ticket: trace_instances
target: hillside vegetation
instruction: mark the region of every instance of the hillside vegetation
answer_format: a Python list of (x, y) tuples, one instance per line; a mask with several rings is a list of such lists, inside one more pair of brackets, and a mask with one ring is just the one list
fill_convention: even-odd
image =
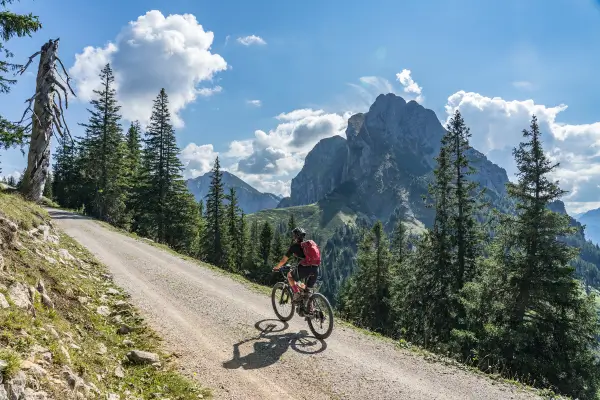
[(172, 356), (161, 351), (160, 339), (145, 323), (137, 311), (127, 300), (127, 296), (113, 284), (110, 274), (90, 253), (67, 236), (54, 228), (47, 213), (40, 207), (24, 201), (19, 195), (0, 192), (0, 384), (0, 399), (71, 399), (82, 398), (118, 400), (168, 398), (173, 399), (210, 399), (210, 393), (178, 373)]

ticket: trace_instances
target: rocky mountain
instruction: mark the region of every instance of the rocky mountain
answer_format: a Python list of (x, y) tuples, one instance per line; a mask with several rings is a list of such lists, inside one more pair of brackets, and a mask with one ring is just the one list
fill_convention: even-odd
[[(266, 209), (276, 208), (281, 201), (281, 197), (270, 193), (264, 193), (260, 192), (236, 176), (223, 170), (223, 182), (226, 193), (233, 187), (236, 191), (240, 207), (246, 214), (254, 213)], [(187, 188), (194, 196), (197, 201), (204, 200), (205, 196), (208, 194), (213, 173), (209, 172), (196, 178), (190, 179), (186, 181)]]
[[(379, 95), (367, 113), (354, 114), (349, 120), (345, 138), (337, 136), (321, 140), (307, 156), (304, 167), (292, 181), (290, 197), (282, 200), (279, 207), (299, 206), (315, 203), (333, 191), (342, 188), (349, 207), (372, 218), (387, 220), (400, 206), (408, 217), (421, 221), (427, 225), (432, 221), (432, 212), (424, 206), (422, 198), (427, 192), (427, 183), (432, 176), (444, 129), (434, 112), (413, 101), (407, 102), (402, 98), (393, 94)], [(471, 148), (469, 156), (477, 171), (472, 178), (486, 188), (492, 199), (501, 199), (505, 194), (505, 183), (509, 181), (505, 170), (489, 161), (481, 152)]]
[(600, 244), (600, 209), (593, 209), (575, 217), (581, 224), (585, 225), (585, 231), (586, 237), (596, 244)]

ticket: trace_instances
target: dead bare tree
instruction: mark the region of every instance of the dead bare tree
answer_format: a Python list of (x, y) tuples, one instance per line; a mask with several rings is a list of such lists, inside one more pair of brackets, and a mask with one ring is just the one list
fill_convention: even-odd
[[(42, 46), (41, 50), (32, 55), (25, 66), (18, 73), (23, 74), (36, 56), (40, 56), (39, 64), (36, 82), (36, 92), (32, 97), (26, 100), (27, 106), (19, 125), (29, 121), (25, 128), (27, 133), (31, 132), (28, 156), (28, 164), (24, 177), (21, 191), (28, 200), (37, 202), (41, 199), (46, 182), (50, 163), (50, 148), (51, 138), (54, 132), (62, 136), (68, 135), (69, 139), (72, 140), (69, 130), (64, 117), (63, 99), (60, 93), (64, 94), (64, 109), (68, 108), (68, 92), (75, 96), (74, 92), (70, 85), (70, 78), (62, 62), (57, 54), (59, 39), (50, 40)], [(64, 77), (60, 73), (57, 64), (61, 67)]]

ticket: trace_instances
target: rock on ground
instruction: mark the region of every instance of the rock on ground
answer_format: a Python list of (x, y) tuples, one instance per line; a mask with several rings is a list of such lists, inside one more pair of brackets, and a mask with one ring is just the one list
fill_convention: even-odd
[(20, 308), (25, 309), (29, 308), (31, 305), (28, 288), (24, 285), (19, 282), (15, 282), (10, 286), (8, 290), (8, 294), (10, 298), (15, 305)]
[(0, 308), (4, 309), (10, 307), (10, 306), (4, 295), (5, 294), (0, 293)]
[(157, 354), (149, 352), (137, 350), (134, 350), (127, 353), (127, 357), (132, 363), (137, 364), (149, 364), (159, 362), (159, 357)]

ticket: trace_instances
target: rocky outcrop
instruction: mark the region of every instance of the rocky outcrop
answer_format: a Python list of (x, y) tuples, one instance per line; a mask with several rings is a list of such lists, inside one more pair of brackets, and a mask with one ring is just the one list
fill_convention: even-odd
[(344, 169), (347, 156), (347, 147), (346, 140), (339, 136), (333, 136), (322, 140), (315, 146), (307, 156), (303, 167), (299, 174), (292, 179), (291, 188), (293, 195), (286, 201), (285, 206), (289, 206), (302, 205), (314, 203), (323, 198), (343, 182)]
[[(276, 208), (282, 198), (271, 193), (264, 193), (260, 192), (236, 176), (226, 171), (222, 171), (223, 176), (222, 179), (225, 192), (228, 195), (230, 188), (234, 188), (238, 197), (238, 202), (241, 209), (247, 214), (253, 213), (265, 209)], [(209, 191), (210, 185), (212, 178), (212, 173), (210, 172), (193, 179), (189, 179), (186, 183), (188, 189), (194, 196), (197, 201), (204, 200)]]
[[(430, 224), (433, 216), (431, 209), (425, 207), (422, 198), (427, 192), (427, 183), (431, 178), (436, 164), (435, 157), (439, 154), (440, 143), (445, 131), (434, 112), (413, 101), (407, 102), (395, 94), (379, 95), (368, 112), (354, 115), (349, 119), (345, 139), (338, 136), (322, 140), (307, 156), (304, 167), (292, 181), (290, 198), (285, 200), (285, 205), (304, 205), (316, 202), (333, 193), (340, 195), (352, 209), (374, 219), (387, 220), (398, 211), (411, 218)], [(504, 196), (508, 178), (505, 170), (491, 162), (481, 153), (472, 148), (467, 154), (478, 171), (470, 177), (498, 197)], [(279, 207), (284, 205), (283, 200)]]

